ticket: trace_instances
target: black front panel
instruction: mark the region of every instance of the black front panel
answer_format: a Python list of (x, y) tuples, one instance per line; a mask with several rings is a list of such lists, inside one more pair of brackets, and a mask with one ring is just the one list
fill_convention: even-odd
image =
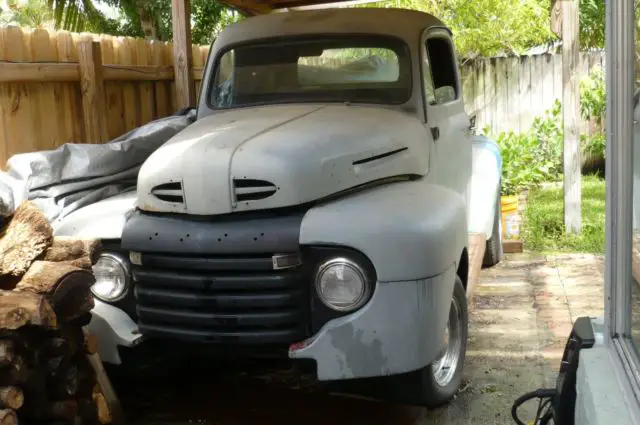
[(227, 345), (238, 344), (280, 345), (284, 347), (309, 337), (308, 276), (303, 266), (282, 270), (273, 270), (271, 255), (239, 256), (188, 256), (142, 253), (142, 266), (133, 266), (139, 325), (142, 333), (148, 336)]
[(267, 212), (232, 214), (212, 218), (206, 217), (166, 215), (157, 215), (137, 212), (128, 219), (123, 230), (122, 241), (122, 248), (129, 251), (164, 253), (171, 255), (178, 253), (206, 256), (213, 255), (222, 255), (280, 253), (294, 252), (298, 250), (300, 228), (304, 211), (293, 210), (282, 212), (277, 215)]

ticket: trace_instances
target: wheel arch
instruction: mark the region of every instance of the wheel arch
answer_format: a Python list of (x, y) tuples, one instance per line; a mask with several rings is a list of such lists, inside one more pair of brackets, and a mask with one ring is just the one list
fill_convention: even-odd
[(467, 290), (467, 286), (469, 273), (469, 261), (468, 248), (464, 247), (458, 262), (457, 270), (457, 274), (460, 278), (463, 284), (465, 291)]

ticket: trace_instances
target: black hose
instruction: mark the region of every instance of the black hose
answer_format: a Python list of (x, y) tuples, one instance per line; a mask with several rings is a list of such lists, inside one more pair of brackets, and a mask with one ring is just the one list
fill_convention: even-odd
[(536, 417), (536, 420), (540, 419), (540, 425), (548, 424), (552, 417), (552, 412), (550, 411), (544, 414), (541, 418), (540, 417), (541, 410), (548, 405), (549, 405), (556, 394), (556, 389), (540, 389), (524, 394), (514, 401), (511, 411), (512, 417), (517, 425), (527, 425), (519, 419), (517, 411), (520, 406), (526, 402), (535, 398), (544, 399), (550, 399), (540, 404)]

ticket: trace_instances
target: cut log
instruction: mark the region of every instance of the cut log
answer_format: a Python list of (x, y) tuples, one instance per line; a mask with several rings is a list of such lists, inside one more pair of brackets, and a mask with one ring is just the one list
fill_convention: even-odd
[(55, 328), (57, 324), (56, 316), (49, 302), (42, 296), (37, 294), (26, 292), (22, 293), (18, 292), (0, 291), (0, 329), (5, 330), (15, 330), (27, 325), (41, 326), (45, 328)]
[(29, 370), (27, 374), (27, 378), (24, 383), (21, 387), (22, 387), (28, 398), (28, 402), (33, 402), (32, 398), (36, 395), (43, 398), (46, 392), (47, 382), (48, 373), (45, 364), (37, 368)]
[(51, 245), (43, 255), (42, 260), (47, 261), (60, 262), (64, 262), (86, 258), (90, 264), (94, 264), (97, 260), (100, 250), (100, 241), (91, 239), (87, 240), (78, 239), (66, 237), (59, 237), (55, 236)]
[(24, 400), (24, 396), (22, 391), (20, 388), (13, 386), (9, 386), (0, 388), (0, 406), (3, 408), (9, 408), (14, 410), (18, 410), (22, 407)]
[(94, 393), (93, 400), (96, 406), (98, 419), (99, 422), (104, 425), (112, 423), (112, 418), (110, 410), (108, 405), (103, 394), (99, 393)]
[(15, 411), (11, 409), (3, 409), (5, 410), (0, 410), (0, 425), (17, 425), (18, 423), (18, 419)]
[(49, 372), (48, 389), (48, 393), (53, 400), (63, 400), (74, 397), (78, 390), (79, 380), (78, 367), (73, 362), (72, 358), (66, 357), (61, 357), (52, 359), (48, 362), (47, 367)]
[(86, 270), (91, 270), (93, 265), (93, 264), (89, 256), (85, 256), (77, 259), (59, 262), (61, 264), (65, 264), (80, 268)]
[(98, 340), (96, 336), (87, 330), (85, 328), (84, 333), (85, 336), (84, 341), (84, 348), (86, 353), (89, 354), (93, 354), (97, 352), (99, 347), (98, 346)]
[(55, 357), (64, 355), (69, 356), (73, 355), (75, 351), (75, 347), (72, 347), (70, 343), (65, 338), (61, 337), (55, 337), (48, 339), (43, 342), (41, 350), (44, 355), (48, 357)]
[(46, 261), (35, 261), (20, 281), (15, 289), (19, 291), (28, 291), (40, 294), (53, 294), (59, 286), (73, 286), (80, 285), (89, 287), (95, 283), (95, 279), (92, 273), (75, 266), (65, 263)]
[(42, 254), (51, 245), (53, 238), (53, 231), (47, 219), (36, 205), (31, 202), (23, 202), (16, 210), (0, 237), (0, 275), (19, 277), (25, 274), (35, 259)]
[(0, 370), (0, 385), (16, 385), (21, 384), (26, 382), (29, 376), (29, 370), (27, 365), (22, 356), (16, 356), (13, 363), (8, 367)]
[(101, 360), (98, 353), (86, 356), (96, 375), (97, 383), (93, 393), (95, 402), (98, 409), (99, 419), (102, 424), (112, 423), (115, 425), (121, 425), (126, 422), (120, 402), (108, 376), (105, 371)]
[(10, 340), (0, 340), (0, 366), (4, 366), (8, 365), (12, 363), (14, 358), (14, 343)]
[(90, 311), (94, 305), (93, 297), (90, 290), (91, 286), (96, 282), (92, 273), (69, 264), (44, 261), (35, 261), (16, 287), (15, 291), (26, 292), (32, 292), (42, 294), (47, 294), (58, 320), (62, 323), (72, 320)]

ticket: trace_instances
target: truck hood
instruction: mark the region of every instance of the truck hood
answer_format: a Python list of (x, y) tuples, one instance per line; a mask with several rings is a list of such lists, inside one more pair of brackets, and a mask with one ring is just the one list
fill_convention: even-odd
[(385, 108), (343, 105), (285, 105), (240, 109), (217, 113), (198, 120), (171, 139), (148, 158), (141, 168), (138, 179), (138, 207), (144, 211), (213, 215), (233, 212), (283, 207), (301, 204), (373, 181), (398, 175), (423, 175), (428, 169), (429, 154), (425, 128), (413, 115)]

